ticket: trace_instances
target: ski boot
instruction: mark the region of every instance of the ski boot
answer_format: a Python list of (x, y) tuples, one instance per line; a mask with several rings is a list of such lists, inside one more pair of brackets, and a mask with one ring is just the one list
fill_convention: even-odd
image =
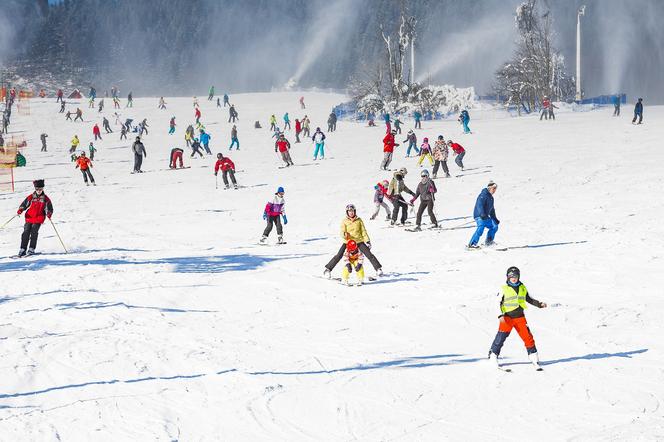
[(96, 186), (96, 183), (94, 182), (91, 184), (94, 186)]
[(376, 270), (376, 272), (377, 276), (382, 277), (384, 274), (382, 268), (380, 268)]
[(531, 352), (528, 356), (535, 369), (538, 371), (543, 371), (542, 367), (539, 364), (539, 360), (538, 353), (536, 352), (532, 353)]
[(488, 358), (491, 364), (496, 367), (499, 367), (498, 358), (498, 356), (494, 353), (491, 351), (489, 351)]
[(485, 246), (488, 247), (494, 246), (497, 244), (492, 240), (488, 240), (486, 241), (485, 242)]
[(347, 286), (350, 286), (351, 285), (349, 279), (343, 279), (342, 281), (342, 285), (343, 284)]
[(418, 232), (422, 230), (420, 226), (421, 225), (416, 225), (416, 226), (413, 230), (413, 231)]
[(225, 185), (224, 188), (224, 190), (228, 190), (229, 189), (229, 185)]
[(26, 256), (26, 250), (24, 249), (20, 249), (17, 255), (18, 257), (22, 257)]
[(267, 238), (267, 236), (262, 236), (262, 237), (259, 241), (260, 244), (266, 244)]
[(357, 284), (358, 286), (362, 286), (363, 284), (363, 279), (358, 279)]
[(285, 244), (285, 241), (283, 241), (283, 237), (284, 236), (280, 235), (279, 234), (277, 244)]
[(238, 190), (238, 185), (236, 184), (234, 184), (234, 190)]
[(385, 221), (391, 221), (391, 215), (386, 215)]
[(480, 247), (476, 244), (468, 244), (467, 247), (467, 249), (471, 250), (480, 249)]
[(30, 256), (35, 254), (35, 249), (31, 248), (30, 247), (27, 251), (26, 256)]
[(376, 215), (372, 215), (370, 218), (370, 220), (374, 220), (376, 217)]
[(328, 269), (326, 267), (323, 273), (323, 276), (327, 278), (328, 279), (332, 278), (331, 277), (331, 271)]
[(87, 181), (86, 184), (86, 186), (89, 186), (90, 185)]

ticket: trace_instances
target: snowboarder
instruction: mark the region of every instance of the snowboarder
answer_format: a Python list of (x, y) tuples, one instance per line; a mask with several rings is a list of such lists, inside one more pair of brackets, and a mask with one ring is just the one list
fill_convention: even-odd
[[(42, 152), (46, 152), (47, 151), (47, 147), (46, 138), (49, 136), (45, 133), (40, 134), (40, 138), (42, 146), (41, 150)], [(1, 143), (0, 146), (2, 146)], [(1, 135), (0, 137), (1, 139)]]
[(102, 139), (99, 126), (97, 125), (99, 124), (95, 124), (93, 128), (93, 133), (95, 141), (98, 139), (100, 140)]
[(433, 172), (433, 179), (437, 178), (437, 171), (441, 165), (446, 178), (450, 177), (447, 161), (449, 153), (449, 149), (444, 139), (443, 135), (439, 135), (438, 139), (435, 143), (433, 150), (433, 157), (435, 161)]
[(343, 242), (337, 254), (325, 265), (324, 276), (330, 279), (331, 272), (343, 257), (349, 241), (354, 241), (360, 250), (369, 260), (379, 276), (382, 276), (382, 266), (378, 260), (370, 250), (371, 246), (371, 242), (362, 219), (356, 215), (356, 209), (354, 204), (348, 204), (346, 207), (346, 216), (342, 219), (340, 232)]
[(380, 212), (380, 208), (383, 207), (386, 212), (386, 221), (389, 221), (391, 218), (391, 211), (388, 205), (385, 201), (385, 198), (390, 199), (387, 196), (389, 182), (387, 180), (377, 183), (374, 187), (375, 191), (373, 200), (375, 207), (375, 212), (371, 215), (370, 220), (374, 220)]
[(391, 225), (395, 225), (399, 212), (400, 208), (402, 212), (400, 222), (401, 225), (405, 225), (408, 215), (408, 208), (409, 206), (401, 194), (405, 192), (414, 197), (415, 193), (410, 190), (406, 185), (404, 180), (408, 170), (404, 167), (394, 173), (393, 177), (388, 187), (388, 194), (387, 194), (393, 205), (393, 209), (391, 221)]
[(231, 143), (229, 147), (229, 152), (235, 144), (237, 150), (239, 150), (240, 146), (238, 138), (238, 133), (236, 125), (233, 125), (232, 129), (231, 130)]
[(433, 210), (434, 206), (435, 194), (437, 191), (434, 181), (430, 179), (428, 170), (424, 169), (421, 173), (421, 181), (418, 185), (414, 196), (410, 201), (411, 206), (419, 196), (420, 200), (420, 204), (417, 211), (416, 222), (416, 226), (414, 230), (419, 231), (421, 230), (421, 226), (422, 216), (425, 209), (428, 211), (430, 221), (434, 228), (439, 227)]
[(83, 175), (84, 181), (87, 186), (89, 186), (88, 177), (92, 184), (96, 186), (95, 180), (90, 171), (93, 166), (91, 162), (91, 159), (86, 157), (85, 151), (82, 151), (80, 155), (77, 159), (75, 168), (80, 169)]
[(422, 163), (425, 158), (427, 158), (430, 163), (431, 167), (435, 164), (431, 155), (431, 148), (427, 137), (425, 137), (421, 146), (420, 145), (420, 150), (418, 164), (421, 168)]
[(465, 156), (466, 152), (464, 148), (459, 144), (450, 140), (448, 140), (448, 145), (453, 151), (456, 157), (455, 158), (455, 163), (460, 167), (462, 171), (464, 170), (463, 159)]
[(417, 128), (421, 129), (421, 120), (422, 116), (421, 112), (417, 111), (414, 111), (413, 116), (414, 116), (415, 124), (415, 128)]
[(291, 158), (289, 151), (291, 147), (289, 141), (285, 137), (283, 133), (279, 135), (279, 136), (275, 144), (275, 152), (279, 151), (281, 155), (282, 160), (286, 163), (286, 167), (294, 164)]
[(103, 121), (102, 121), (104, 129), (105, 129), (106, 133), (113, 133), (113, 132), (110, 126), (109, 120), (105, 117), (103, 117)]
[(273, 113), (269, 119), (270, 127), (270, 131), (275, 131), (277, 126), (276, 125), (277, 119), (276, 121), (276, 117)]
[(290, 120), (288, 112), (286, 112), (283, 117), (284, 125), (284, 131), (285, 131), (287, 127), (290, 131), (291, 127)]
[(506, 284), (502, 286), (501, 292), (497, 293), (500, 298), (500, 304), (499, 327), (489, 352), (489, 360), (499, 368), (498, 358), (501, 350), (506, 340), (513, 328), (515, 329), (524, 343), (530, 361), (538, 371), (540, 370), (538, 353), (533, 336), (527, 323), (524, 310), (527, 308), (527, 304), (533, 305), (539, 308), (546, 308), (548, 304), (539, 301), (531, 297), (526, 287), (520, 280), (520, 270), (515, 266), (508, 268), (506, 275)]
[(358, 280), (357, 285), (362, 285), (364, 280), (365, 275), (363, 265), (363, 255), (359, 249), (357, 243), (353, 240), (349, 240), (346, 245), (346, 250), (344, 254), (344, 258), (345, 264), (342, 270), (342, 282), (346, 285), (350, 285), (349, 279), (350, 273), (354, 270), (356, 271), (357, 279)]
[(635, 105), (634, 112), (634, 116), (632, 122), (633, 125), (636, 122), (638, 117), (638, 123), (636, 124), (642, 124), (643, 114), (643, 99), (641, 98), (640, 97)]
[(489, 229), (485, 241), (485, 246), (490, 246), (494, 243), (494, 239), (500, 223), (496, 215), (494, 205), (494, 195), (497, 189), (497, 183), (490, 181), (485, 189), (483, 189), (477, 197), (473, 213), (473, 217), (477, 225), (476, 230), (471, 238), (467, 247), (470, 249), (479, 249), (478, 243), (482, 235), (485, 228)]
[(170, 119), (169, 124), (169, 130), (168, 134), (174, 134), (175, 132), (176, 125), (175, 116), (174, 116)]
[(280, 186), (277, 190), (272, 201), (269, 201), (264, 208), (263, 219), (267, 221), (267, 225), (263, 232), (262, 238), (260, 240), (260, 244), (265, 244), (274, 225), (276, 227), (278, 238), (278, 244), (283, 244), (283, 231), (280, 216), (283, 217), (283, 224), (286, 225), (288, 221), (285, 211), (284, 188)]
[(132, 146), (132, 150), (134, 154), (134, 168), (133, 173), (144, 173), (141, 169), (142, 162), (144, 156), (147, 157), (147, 154), (144, 145), (141, 141), (140, 136), (137, 136)]
[(184, 150), (176, 147), (171, 150), (170, 155), (170, 159), (169, 168), (172, 169), (176, 169), (177, 167), (177, 163), (179, 162), (180, 169), (181, 168), (183, 168), (183, 156)]
[(235, 166), (232, 160), (228, 157), (224, 157), (222, 153), (217, 153), (217, 162), (215, 163), (214, 172), (216, 177), (221, 168), (222, 173), (222, 177), (225, 187), (225, 189), (229, 189), (229, 185), (228, 176), (230, 176), (230, 179), (235, 189), (238, 189), (237, 183), (235, 177)]
[(393, 131), (385, 136), (383, 140), (384, 147), (383, 150), (384, 156), (380, 166), (380, 169), (384, 170), (388, 170), (389, 164), (391, 163), (393, 154), (394, 147), (400, 145), (395, 142), (394, 136), (395, 138), (396, 131)]
[(199, 139), (205, 150), (207, 154), (211, 155), (212, 153), (209, 147), (209, 143), (211, 136), (202, 129), (199, 132)]
[(53, 206), (51, 200), (44, 192), (44, 179), (33, 180), (35, 191), (26, 197), (17, 210), (17, 215), (21, 215), (25, 210), (25, 223), (21, 239), (20, 249), (17, 256), (21, 257), (34, 254), (37, 243), (39, 230), (46, 218), (50, 220), (53, 213)]
[(463, 126), (464, 132), (464, 134), (468, 134), (472, 132), (471, 131), (468, 125), (470, 120), (470, 116), (468, 110), (465, 109), (461, 111), (459, 118), (459, 120)]
[(325, 155), (324, 150), (324, 146), (326, 137), (324, 133), (321, 131), (320, 127), (316, 127), (316, 131), (312, 137), (313, 143), (315, 144), (314, 157), (315, 162), (318, 158), (320, 152), (320, 159), (323, 160)]
[(71, 146), (69, 152), (70, 153), (72, 153), (76, 151), (80, 142), (80, 141), (77, 135), (74, 135), (74, 136), (71, 141)]
[(194, 138), (192, 144), (191, 142), (192, 153), (190, 157), (191, 158), (193, 158), (195, 154), (199, 154), (201, 158), (205, 156), (204, 155), (203, 152), (199, 149), (201, 149), (201, 145), (198, 138)]
[[(417, 141), (417, 137), (413, 130), (409, 130), (407, 134), (407, 138), (403, 141), (403, 143), (408, 142), (409, 144), (408, 145), (406, 158), (409, 158), (410, 156), (411, 149), (414, 149), (419, 156), (420, 151), (416, 145)], [(396, 131), (395, 129), (395, 133), (396, 135)]]
[(93, 143), (94, 142), (90, 142), (88, 147), (89, 153), (89, 159), (92, 161), (94, 161), (94, 155), (97, 150), (94, 146)]

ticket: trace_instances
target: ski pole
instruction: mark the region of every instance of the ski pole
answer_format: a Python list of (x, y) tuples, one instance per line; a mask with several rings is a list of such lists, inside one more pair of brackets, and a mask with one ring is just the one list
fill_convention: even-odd
[(68, 253), (68, 252), (53, 222), (49, 217), (49, 220), (54, 229), (54, 230), (64, 249), (66, 254)]
[(0, 225), (0, 229), (5, 227), (8, 224), (15, 218), (19, 215), (15, 215), (13, 216), (6, 222), (1, 226)]
[(218, 177), (216, 173), (215, 174), (215, 189), (218, 189)]

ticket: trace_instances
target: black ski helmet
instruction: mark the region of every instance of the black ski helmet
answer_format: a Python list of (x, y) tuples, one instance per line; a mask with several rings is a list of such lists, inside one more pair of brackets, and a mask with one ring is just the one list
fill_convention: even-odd
[(512, 266), (507, 269), (506, 275), (508, 279), (512, 277), (516, 277), (516, 278), (520, 279), (520, 270), (516, 266)]

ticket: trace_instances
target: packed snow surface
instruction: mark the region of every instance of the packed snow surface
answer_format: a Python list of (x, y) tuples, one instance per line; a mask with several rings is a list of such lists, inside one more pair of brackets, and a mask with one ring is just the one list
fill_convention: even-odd
[[(54, 99), (32, 99), (30, 116), (14, 115), (10, 132), (27, 137), (27, 167), (15, 170), (16, 192), (0, 194), (1, 222), (9, 219), (32, 188), (31, 180), (42, 177), (55, 207), (53, 220), (70, 253), (65, 255), (50, 223), (43, 224), (36, 256), (16, 260), (23, 221), (14, 220), (0, 232), (2, 291), (0, 295), (0, 440), (183, 440), (655, 440), (664, 438), (664, 281), (663, 108), (646, 107), (644, 125), (632, 126), (628, 115), (613, 119), (610, 109), (579, 113), (561, 109), (555, 121), (539, 121), (537, 116), (514, 118), (485, 110), (471, 114), (472, 135), (464, 135), (455, 120), (424, 122), (417, 138), (445, 135), (467, 148), (464, 173), (449, 159), (452, 178), (439, 180), (435, 211), (443, 226), (458, 229), (412, 233), (388, 226), (383, 215), (371, 222), (373, 184), (392, 175), (379, 170), (384, 128), (340, 121), (336, 132), (327, 135), (325, 160), (313, 162), (311, 140), (296, 145), (293, 131), (288, 131), (295, 167), (280, 169), (267, 119), (288, 112), (292, 120), (308, 113), (313, 125), (324, 128), (331, 108), (347, 98), (335, 94), (290, 92), (230, 96), (239, 113), (240, 151), (229, 154), (237, 166), (240, 190), (215, 189), (214, 157), (184, 160), (190, 169), (167, 170), (170, 148), (184, 145), (183, 130), (193, 119), (192, 98), (166, 98), (168, 110), (157, 110), (157, 98), (136, 98), (133, 109), (120, 109), (122, 118), (148, 119), (146, 173), (133, 175), (130, 142), (120, 140), (109, 98), (104, 112), (116, 132), (98, 142), (93, 172), (99, 186), (86, 187), (66, 152), (75, 133), (85, 148), (101, 115), (82, 101), (85, 123), (65, 122)], [(485, 360), (498, 325), (498, 291), (508, 266), (517, 265), (532, 296), (549, 304), (549, 309), (528, 308), (527, 316), (545, 371), (533, 371), (517, 333), (509, 336), (500, 359), (513, 373), (498, 371)], [(348, 287), (321, 278), (323, 267), (340, 246), (339, 227), (346, 204), (353, 202), (365, 221), (374, 251), (386, 275), (363, 287)], [(495, 198), (500, 226), (497, 249), (464, 250), (472, 232), (472, 211), (477, 195), (490, 179), (499, 183)], [(284, 186), (288, 219), (283, 246), (257, 244), (264, 226), (261, 213), (278, 186)], [(202, 120), (211, 135), (212, 152), (230, 153), (228, 111), (201, 97)], [(408, 167), (407, 184), (414, 189), (420, 177), (415, 158), (404, 158), (404, 145), (397, 148), (392, 168)], [(48, 133), (48, 153), (40, 152), (39, 133)], [(169, 117), (177, 117), (177, 133), (167, 135)], [(304, 94), (307, 110), (299, 110), (298, 96)], [(367, 261), (367, 275), (376, 274)]]

